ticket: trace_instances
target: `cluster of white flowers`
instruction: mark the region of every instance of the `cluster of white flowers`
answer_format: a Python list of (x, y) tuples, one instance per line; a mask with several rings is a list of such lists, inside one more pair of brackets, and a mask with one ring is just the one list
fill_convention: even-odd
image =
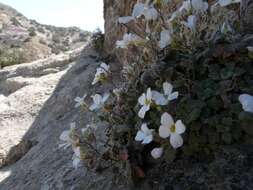
[[(64, 147), (65, 149), (70, 146), (71, 146), (74, 153), (72, 157), (73, 166), (76, 168), (80, 165), (81, 159), (81, 155), (80, 148), (77, 144), (78, 139), (75, 135), (76, 129), (76, 124), (71, 122), (70, 126), (70, 130), (64, 130), (60, 136), (60, 140), (64, 142), (60, 144), (60, 147)], [(93, 103), (89, 106), (85, 101), (87, 94), (85, 94), (81, 97), (77, 97), (73, 100), (76, 102), (75, 107), (75, 108), (82, 107), (86, 108), (86, 110), (95, 111), (97, 111), (103, 108), (110, 95), (109, 93), (102, 94), (104, 95), (96, 94), (91, 96)], [(101, 63), (99, 67), (97, 68), (94, 80), (93, 79), (92, 85), (93, 85), (99, 82), (102, 82), (107, 79), (108, 76), (110, 72), (110, 66), (105, 63)], [(86, 128), (81, 130), (83, 135), (87, 129), (89, 125), (88, 124)]]
[(100, 65), (101, 66), (97, 68), (96, 73), (94, 79), (92, 83), (92, 85), (94, 85), (99, 82), (104, 82), (108, 78), (110, 70), (110, 66), (105, 63), (101, 63)]
[(156, 20), (158, 17), (158, 13), (156, 9), (155, 9), (153, 5), (148, 5), (148, 3), (136, 3), (134, 7), (131, 16), (120, 17), (119, 19), (119, 23), (124, 24), (130, 23), (129, 22), (141, 17), (142, 16), (144, 16), (146, 21), (152, 20)]
[(87, 106), (85, 102), (84, 101), (87, 96), (87, 94), (83, 94), (85, 95), (82, 97), (77, 97), (73, 100), (76, 102), (75, 107), (76, 108), (80, 107), (81, 106)]
[[(147, 111), (149, 111), (152, 105), (166, 105), (171, 101), (177, 99), (179, 94), (178, 92), (173, 92), (173, 85), (167, 82), (163, 82), (163, 93), (161, 93), (157, 91), (152, 91), (151, 88), (148, 88), (146, 93), (144, 93), (139, 97), (138, 102), (142, 107), (141, 108), (138, 113), (138, 116), (143, 119), (144, 118)], [(182, 121), (178, 120), (175, 124), (171, 115), (166, 112), (162, 114), (161, 119), (161, 125), (159, 129), (159, 136), (162, 138), (170, 138), (170, 143), (175, 150), (183, 145), (183, 139), (180, 135), (185, 132), (185, 127)], [(142, 125), (135, 138), (136, 141), (142, 141), (142, 144), (148, 144), (153, 141), (154, 129), (149, 129), (146, 123), (142, 124)], [(156, 159), (160, 157), (162, 155), (163, 149), (161, 146), (160, 148), (156, 148), (151, 151), (151, 155)]]
[[(193, 34), (196, 33), (198, 21), (202, 21), (200, 17), (204, 14), (207, 14), (210, 5), (204, 0), (185, 0), (179, 8), (169, 16), (162, 16), (162, 22), (159, 33), (161, 34), (153, 36), (160, 36), (157, 41), (157, 45), (161, 50), (172, 44), (173, 40), (173, 33), (175, 32), (173, 28), (173, 21), (178, 18), (181, 19), (180, 24), (188, 28)], [(141, 107), (137, 115), (142, 119), (144, 119), (147, 112), (154, 107), (167, 105), (171, 101), (177, 99), (179, 94), (178, 92), (173, 92), (173, 87), (170, 83), (166, 82), (163, 85), (163, 93), (152, 90), (149, 88), (138, 98), (138, 102)], [(181, 119), (175, 122), (169, 113), (166, 112), (161, 115), (161, 125), (158, 130), (160, 138), (169, 138), (170, 144), (175, 150), (183, 145), (183, 139), (181, 135), (185, 132), (186, 128)], [(146, 3), (136, 3), (130, 16), (120, 17), (118, 22), (122, 24), (126, 24), (133, 21), (136, 22), (139, 18), (144, 18), (146, 22), (146, 33), (150, 34), (147, 30), (147, 26), (149, 27), (150, 21), (155, 21), (159, 19), (159, 14), (154, 5), (154, 1), (146, 1)], [(153, 141), (153, 136), (155, 133), (155, 129), (149, 129), (147, 123), (141, 124), (141, 129), (136, 133), (135, 139), (145, 145)], [(150, 40), (150, 38), (136, 35), (136, 34), (127, 33), (123, 36), (123, 40), (116, 42), (117, 48), (127, 48), (129, 44), (135, 43), (141, 39)], [(249, 95), (243, 94), (239, 98), (244, 110), (249, 112), (253, 112), (253, 97)], [(241, 0), (218, 0), (210, 9), (218, 5), (223, 7), (235, 3), (239, 3)], [(160, 157), (163, 153), (163, 146), (158, 148), (154, 148), (151, 152), (151, 155), (156, 159)], [(232, 29), (229, 24), (224, 22), (221, 28), (222, 33), (232, 32)], [(249, 51), (253, 51), (253, 47), (248, 47)], [(169, 4), (169, 1), (165, 2)], [(157, 33), (157, 27), (155, 31)]]
[(124, 33), (123, 39), (116, 42), (116, 47), (119, 48), (123, 48), (121, 49), (127, 48), (130, 44), (135, 43), (141, 40), (142, 39), (138, 36), (134, 34), (130, 33), (126, 33), (125, 35)]
[(110, 95), (109, 93), (105, 93), (102, 97), (100, 94), (96, 94), (92, 96), (91, 96), (93, 100), (93, 104), (90, 106), (90, 110), (93, 111), (99, 110), (99, 109), (103, 108), (105, 103), (108, 99)]
[(80, 148), (77, 144), (74, 134), (76, 129), (76, 125), (75, 123), (71, 123), (70, 126), (70, 130), (64, 130), (60, 136), (60, 140), (64, 142), (59, 145), (60, 149), (62, 147), (65, 149), (71, 146), (74, 153), (72, 157), (73, 163), (73, 165), (76, 169), (79, 166), (80, 162)]
[[(164, 18), (168, 17), (167, 15), (162, 19), (164, 23), (161, 27), (160, 36), (159, 40), (156, 42), (159, 48), (163, 49), (172, 43), (173, 39), (172, 38), (173, 31), (174, 33), (172, 22), (178, 17), (185, 13), (186, 13), (187, 18), (186, 22), (185, 20), (181, 21), (181, 24), (190, 29), (193, 33), (196, 32), (197, 23), (198, 19), (197, 14), (208, 12), (207, 11), (209, 7), (208, 3), (202, 0), (185, 0), (179, 9), (172, 13), (168, 20), (163, 20)], [(155, 21), (159, 19), (159, 14), (155, 7), (154, 8), (154, 3), (150, 3), (150, 1), (146, 1), (146, 3), (137, 3), (134, 7), (131, 16), (119, 17), (118, 22), (122, 24), (126, 24), (139, 18), (144, 18), (146, 22), (146, 33), (150, 34), (149, 21)], [(144, 38), (135, 34), (127, 33), (123, 36), (123, 40), (117, 41), (115, 46), (118, 48), (127, 48), (128, 45), (132, 43), (137, 42), (142, 38), (149, 41), (148, 37)], [(219, 0), (217, 4), (220, 4), (221, 6), (225, 6), (232, 3), (236, 3), (241, 0)], [(185, 16), (181, 17), (185, 19)]]

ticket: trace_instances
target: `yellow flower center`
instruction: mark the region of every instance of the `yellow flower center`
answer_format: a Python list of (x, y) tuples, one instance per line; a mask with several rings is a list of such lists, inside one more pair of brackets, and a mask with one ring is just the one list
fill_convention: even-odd
[(145, 99), (145, 105), (149, 105), (153, 102), (151, 100)]
[(176, 129), (176, 128), (175, 124), (173, 124), (170, 129), (171, 133), (175, 133)]

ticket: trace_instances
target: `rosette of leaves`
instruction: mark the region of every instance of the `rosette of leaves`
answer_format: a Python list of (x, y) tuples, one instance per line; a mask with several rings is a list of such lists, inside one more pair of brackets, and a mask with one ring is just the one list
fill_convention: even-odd
[[(168, 67), (166, 72), (170, 73), (170, 79), (180, 93), (181, 97), (178, 101), (176, 108), (175, 115), (186, 123), (187, 129), (187, 133), (185, 136), (185, 144), (183, 147), (183, 153), (189, 155), (197, 155), (194, 153), (199, 152), (209, 154), (217, 149), (220, 145), (240, 143), (252, 143), (252, 118), (252, 114), (243, 112), (242, 108), (238, 100), (238, 96), (242, 93), (253, 94), (252, 78), (253, 80), (253, 72), (252, 61), (245, 51), (237, 52), (232, 52), (225, 48), (225, 45), (220, 44), (208, 49), (209, 55), (200, 51), (192, 55), (183, 54), (176, 56), (173, 53), (173, 58), (176, 58), (176, 64), (167, 64)], [(169, 54), (167, 60), (171, 57)], [(217, 55), (217, 50), (220, 53)]]

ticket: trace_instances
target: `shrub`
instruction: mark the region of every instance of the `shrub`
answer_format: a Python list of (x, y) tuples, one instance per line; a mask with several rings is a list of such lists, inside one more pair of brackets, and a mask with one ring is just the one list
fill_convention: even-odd
[(30, 27), (29, 29), (28, 27), (29, 36), (32, 37), (36, 36), (37, 34), (36, 33), (36, 29), (34, 27)]
[(22, 52), (19, 49), (15, 48), (10, 49), (8, 48), (1, 48), (0, 51), (0, 67), (2, 68), (4, 67), (13, 65), (23, 63), (25, 59), (23, 56)]
[(100, 52), (103, 48), (104, 40), (104, 35), (100, 29), (97, 29), (92, 35), (91, 39), (92, 41), (93, 47)]

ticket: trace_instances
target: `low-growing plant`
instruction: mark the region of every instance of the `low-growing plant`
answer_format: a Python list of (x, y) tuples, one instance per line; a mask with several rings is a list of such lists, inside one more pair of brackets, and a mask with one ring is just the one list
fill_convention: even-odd
[(13, 65), (23, 63), (25, 59), (22, 52), (19, 48), (1, 48), (0, 51), (0, 68), (2, 68), (4, 67)]
[(93, 46), (97, 51), (101, 52), (102, 49), (103, 51), (104, 39), (104, 35), (100, 29), (97, 29), (97, 30), (93, 32), (91, 39)]
[[(98, 118), (109, 123), (108, 135), (109, 141), (105, 143), (106, 153), (110, 152), (110, 159), (122, 163), (129, 162), (135, 176), (143, 178), (147, 169), (153, 165), (147, 164), (157, 159), (169, 163), (179, 157), (211, 158), (220, 146), (230, 144), (241, 144), (245, 143), (252, 144), (253, 130), (248, 126), (252, 125), (253, 101), (253, 88), (251, 84), (253, 79), (252, 54), (253, 48), (239, 45), (240, 49), (235, 48), (239, 31), (238, 8), (235, 1), (213, 1), (209, 4), (202, 0), (172, 1), (160, 0), (135, 3), (132, 15), (119, 18), (119, 23), (123, 24), (128, 30), (121, 40), (117, 41), (116, 46), (120, 51), (124, 50), (126, 55), (125, 65), (123, 65), (122, 75), (125, 79), (120, 89), (114, 89), (110, 103), (106, 102), (109, 95), (102, 96), (98, 95), (92, 96), (97, 109), (91, 109), (84, 101), (85, 97), (76, 99), (83, 107), (92, 111), (96, 110)], [(96, 73), (92, 84), (102, 83), (109, 80), (111, 75), (109, 67), (105, 64), (101, 64)], [(83, 141), (81, 136), (79, 141)]]

